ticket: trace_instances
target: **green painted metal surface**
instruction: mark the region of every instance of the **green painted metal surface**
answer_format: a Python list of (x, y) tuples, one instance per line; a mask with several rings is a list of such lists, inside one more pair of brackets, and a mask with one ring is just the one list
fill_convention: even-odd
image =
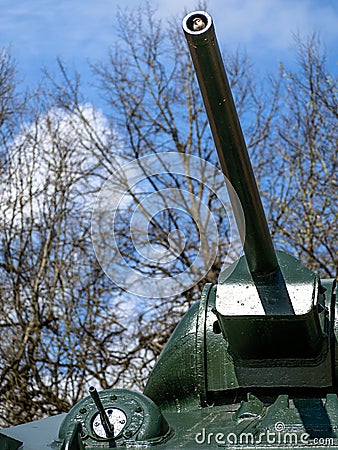
[[(52, 441), (57, 438), (60, 425), (66, 416), (66, 414), (60, 414), (62, 415), (55, 416), (40, 420), (8, 428), (1, 430), (1, 433), (11, 438), (23, 443), (23, 450), (51, 450), (50, 446)], [(4, 450), (1, 446), (1, 450)]]
[(237, 220), (244, 243), (245, 255), (220, 275), (217, 285), (206, 284), (199, 301), (191, 307), (177, 327), (157, 361), (143, 394), (121, 389), (111, 389), (97, 393), (94, 389), (67, 414), (3, 430), (0, 436), (0, 450), (18, 450), (23, 442), (23, 450), (90, 450), (106, 448), (203, 449), (229, 448), (284, 449), (294, 447), (300, 449), (338, 448), (338, 344), (338, 306), (335, 280), (321, 280), (294, 258), (282, 252), (275, 252), (269, 232), (240, 126), (218, 47), (211, 18), (206, 12), (190, 13), (184, 20), (183, 26), (189, 44), (222, 168), (232, 184), (236, 195), (230, 192), (235, 214), (239, 197), (245, 214), (245, 227), (237, 213)]
[[(249, 394), (242, 398), (230, 398), (221, 405), (182, 412), (165, 412), (165, 417), (173, 431), (169, 439), (155, 446), (148, 441), (136, 442), (125, 440), (123, 444), (114, 448), (156, 448), (165, 450), (184, 449), (204, 449), (234, 448), (241, 447), (254, 449), (272, 449), (289, 448), (308, 449), (338, 448), (338, 400), (336, 394), (331, 393), (324, 395), (310, 398), (289, 394), (271, 394), (269, 399)], [(57, 434), (60, 421), (56, 416), (56, 422), (48, 424), (45, 420), (21, 426), (21, 438), (25, 439), (24, 450), (51, 450), (50, 443), (45, 439), (48, 434), (50, 439)], [(110, 447), (106, 444), (100, 447), (96, 446), (83, 448), (91, 450)], [(11, 433), (18, 435), (18, 430), (15, 426)], [(72, 446), (67, 449), (78, 449), (82, 447)], [(26, 440), (25, 435), (30, 435)]]
[(0, 433), (0, 449), (5, 450), (17, 450), (21, 448), (23, 444), (22, 442), (17, 440), (17, 439), (12, 438)]

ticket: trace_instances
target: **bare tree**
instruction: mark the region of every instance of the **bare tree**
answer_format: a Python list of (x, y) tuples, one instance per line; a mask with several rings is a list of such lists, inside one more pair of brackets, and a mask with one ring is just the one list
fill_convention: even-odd
[(0, 51), (0, 137), (1, 153), (4, 157), (5, 148), (4, 148), (10, 137), (14, 134), (18, 122), (18, 118), (24, 110), (26, 99), (20, 94), (18, 89), (19, 85), (15, 62), (12, 56), (9, 48), (2, 48)]
[[(148, 4), (148, 9), (120, 15), (120, 40), (111, 50), (108, 63), (99, 65), (96, 69), (104, 96), (111, 108), (111, 118), (123, 142), (123, 154), (129, 158), (138, 161), (142, 171), (143, 156), (155, 154), (165, 171), (167, 162), (165, 152), (175, 152), (180, 155), (193, 155), (218, 166), (204, 110), (192, 66), (182, 34), (173, 23), (163, 24), (150, 9)], [(266, 139), (276, 106), (275, 101), (268, 104), (259, 88), (254, 84), (249, 60), (246, 55), (237, 55), (227, 58), (228, 68), (239, 112), (251, 118), (245, 122), (249, 132), (248, 147), (254, 153), (256, 147)], [(208, 181), (205, 175), (205, 166), (200, 166), (197, 180), (191, 180), (196, 174), (189, 173), (182, 156), (182, 177), (175, 174), (165, 177), (154, 177), (150, 182), (154, 191), (163, 191), (170, 186), (174, 186), (205, 199), (222, 236), (219, 250), (210, 270), (206, 272), (203, 281), (215, 281), (226, 249), (224, 243), (228, 244), (226, 219), (217, 206), (217, 198), (210, 193), (206, 194)], [(178, 229), (177, 218), (169, 207), (161, 219), (150, 221), (150, 234), (162, 240), (164, 247), (172, 229)], [(192, 248), (196, 251), (201, 242), (203, 226), (199, 227), (196, 234), (192, 234), (186, 222), (188, 242), (179, 256), (180, 263), (190, 266), (193, 256), (188, 254), (188, 250)], [(197, 221), (196, 226), (202, 225), (201, 211), (194, 215), (193, 211), (197, 206), (191, 200), (186, 206), (186, 212)], [(130, 246), (126, 244), (125, 249), (126, 257), (132, 254)], [(151, 275), (159, 268), (149, 267)], [(213, 245), (208, 238), (205, 247)], [(186, 293), (186, 299), (191, 298), (191, 293)], [(141, 195), (136, 201), (142, 202)], [(200, 285), (193, 289), (199, 291)]]
[(275, 130), (271, 135), (269, 150), (274, 153), (274, 162), (268, 166), (270, 184), (265, 184), (269, 197), (271, 219), (276, 241), (285, 249), (294, 253), (303, 261), (306, 266), (326, 277), (337, 277), (338, 272), (337, 245), (337, 168), (338, 158), (337, 135), (338, 131), (337, 112), (337, 78), (327, 71), (325, 53), (318, 36), (314, 34), (306, 40), (296, 39), (296, 47), (298, 54), (298, 66), (296, 70), (288, 70), (282, 65), (282, 89), (280, 93), (281, 108)]
[[(51, 108), (46, 112), (36, 114), (34, 121), (21, 127), (20, 134), (12, 141), (5, 172), (2, 178), (4, 188), (1, 195), (1, 217), (0, 222), (2, 246), (0, 261), (0, 324), (2, 339), (0, 354), (1, 404), (0, 419), (3, 424), (12, 424), (67, 410), (84, 395), (90, 380), (106, 387), (118, 381), (118, 370), (122, 370), (125, 357), (119, 350), (118, 339), (125, 329), (120, 323), (112, 305), (113, 286), (106, 278), (97, 262), (90, 240), (90, 227), (91, 207), (97, 187), (97, 161), (84, 145), (89, 138), (83, 129), (79, 134), (76, 118), (59, 109)], [(83, 115), (92, 123), (93, 130), (98, 126), (90, 108), (84, 107)], [(112, 369), (116, 362), (121, 369)]]

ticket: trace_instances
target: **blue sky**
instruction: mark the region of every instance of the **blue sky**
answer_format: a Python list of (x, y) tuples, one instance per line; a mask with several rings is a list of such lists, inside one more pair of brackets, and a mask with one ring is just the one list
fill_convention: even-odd
[[(119, 7), (137, 8), (142, 2), (138, 0), (1, 0), (2, 8), (0, 18), (0, 47), (10, 45), (18, 66), (21, 77), (29, 84), (33, 83), (41, 76), (41, 68), (45, 66), (52, 70), (56, 67), (55, 61), (58, 56), (71, 68), (75, 67), (87, 78), (89, 73), (87, 60), (94, 61), (104, 57), (110, 45), (114, 40), (114, 28), (116, 24), (116, 12)], [(338, 0), (209, 0), (207, 10), (213, 16), (221, 47), (233, 51), (239, 46), (247, 51), (251, 58), (255, 59), (257, 67), (276, 69), (279, 59), (291, 64), (295, 57), (291, 50), (292, 44), (292, 33), (300, 33), (303, 37), (314, 31), (319, 32), (327, 49), (330, 68), (337, 74), (338, 10)], [(196, 9), (197, 0), (150, 0), (150, 4), (158, 7), (158, 15), (164, 19), (173, 15), (182, 18), (184, 9), (188, 12)]]

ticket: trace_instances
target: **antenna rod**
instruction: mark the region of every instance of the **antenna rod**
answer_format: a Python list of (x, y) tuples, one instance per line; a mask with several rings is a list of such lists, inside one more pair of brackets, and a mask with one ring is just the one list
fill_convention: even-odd
[(89, 392), (99, 412), (101, 420), (101, 422), (107, 436), (107, 438), (114, 437), (114, 431), (113, 427), (110, 422), (103, 405), (98, 393), (95, 387), (91, 386), (89, 388)]

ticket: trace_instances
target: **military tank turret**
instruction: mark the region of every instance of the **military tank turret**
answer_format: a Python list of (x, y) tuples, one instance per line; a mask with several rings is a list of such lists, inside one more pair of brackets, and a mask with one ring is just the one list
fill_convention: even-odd
[[(338, 448), (337, 347), (337, 300), (334, 280), (322, 280), (293, 257), (274, 248), (217, 42), (211, 17), (205, 11), (195, 11), (183, 18), (183, 26), (196, 72), (222, 170), (232, 186), (229, 193), (243, 243), (244, 255), (221, 274), (216, 285), (206, 284), (199, 301), (191, 307), (177, 327), (158, 359), (143, 394), (121, 389), (112, 389), (99, 392), (91, 387), (89, 394), (67, 414), (3, 430), (0, 439), (0, 449), (46, 450), (52, 448), (60, 450), (90, 450), (102, 448), (206, 449), (243, 447), (248, 448), (334, 448)], [(242, 219), (240, 209), (244, 212), (245, 224)]]

